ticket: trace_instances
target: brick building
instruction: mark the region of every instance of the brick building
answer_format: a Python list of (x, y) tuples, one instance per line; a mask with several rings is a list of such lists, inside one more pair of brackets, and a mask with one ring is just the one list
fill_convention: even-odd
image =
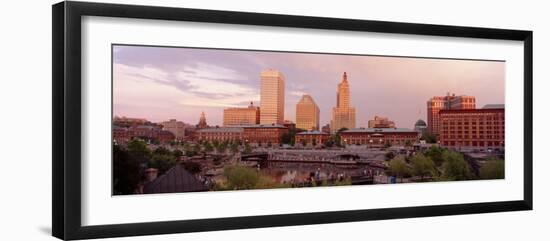
[(137, 138), (144, 140), (151, 141), (157, 141), (161, 143), (167, 143), (175, 140), (175, 135), (169, 131), (165, 130), (162, 130), (160, 126), (154, 125), (140, 125), (136, 126), (126, 127), (117, 126), (113, 126), (112, 132), (113, 140), (118, 144), (124, 144), (132, 139)]
[(382, 147), (387, 143), (393, 145), (404, 146), (408, 144), (412, 145), (419, 140), (418, 132), (414, 130), (403, 128), (355, 128), (357, 129), (352, 129), (341, 132), (341, 140), (342, 144), (347, 145), (366, 145), (370, 147)]
[(226, 141), (242, 141), (243, 137), (244, 129), (241, 127), (220, 127), (216, 128), (209, 128), (197, 130), (195, 134), (199, 141), (217, 141), (221, 142)]
[(330, 134), (318, 131), (307, 131), (305, 132), (301, 132), (296, 134), (295, 137), (295, 142), (297, 145), (308, 146), (320, 146), (325, 144), (328, 140), (330, 136)]
[(117, 143), (127, 143), (130, 139), (131, 141), (131, 136), (128, 130), (128, 128), (124, 127), (117, 126), (113, 126), (112, 132), (113, 138), (113, 140)]
[(474, 147), (497, 148), (504, 147), (505, 123), (505, 109), (501, 106), (488, 106), (488, 108), (459, 110), (441, 110), (439, 113), (441, 124), (440, 145), (447, 147)]
[(196, 134), (199, 141), (205, 141), (203, 140), (211, 141), (215, 140), (220, 141), (239, 141), (246, 143), (263, 146), (268, 145), (277, 145), (281, 143), (283, 134), (288, 133), (288, 128), (281, 125), (274, 124), (272, 125), (254, 125), (235, 127), (226, 127), (208, 128), (197, 130)]
[(443, 110), (470, 109), (476, 109), (475, 98), (476, 97), (463, 95), (459, 96), (447, 94), (446, 96), (435, 96), (431, 98), (427, 101), (427, 109), (428, 131), (435, 135), (439, 135), (440, 125), (439, 111)]

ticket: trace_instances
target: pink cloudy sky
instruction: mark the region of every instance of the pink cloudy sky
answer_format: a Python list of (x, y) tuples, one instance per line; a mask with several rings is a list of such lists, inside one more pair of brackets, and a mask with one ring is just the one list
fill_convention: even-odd
[(478, 109), (487, 104), (504, 104), (505, 62), (392, 57), (362, 56), (247, 51), (136, 46), (113, 46), (113, 101), (114, 115), (144, 118), (157, 122), (174, 118), (192, 124), (197, 124), (201, 111), (206, 112), (207, 122), (211, 125), (221, 125), (223, 108), (247, 105), (250, 101), (259, 106), (260, 70), (271, 68), (283, 72), (286, 77), (285, 102), (285, 119), (295, 121), (295, 106), (301, 96), (306, 93), (312, 96), (320, 108), (322, 125), (330, 122), (332, 108), (336, 102), (336, 89), (343, 72), (347, 71), (351, 92), (351, 104), (357, 108), (357, 124), (366, 128), (368, 119), (372, 119), (375, 115), (386, 116), (395, 121), (398, 127), (412, 128), (417, 119), (426, 119), (426, 101), (433, 96), (446, 94), (447, 92), (475, 96)]

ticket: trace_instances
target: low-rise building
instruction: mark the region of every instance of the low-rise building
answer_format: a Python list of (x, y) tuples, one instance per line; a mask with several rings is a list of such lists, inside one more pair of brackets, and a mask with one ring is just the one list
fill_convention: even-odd
[(117, 116), (116, 115), (113, 119), (113, 125), (114, 125), (122, 127), (127, 127), (139, 125), (145, 125), (150, 124), (152, 123), (147, 120), (142, 118), (133, 118), (122, 116), (123, 117)]
[(113, 137), (113, 141), (118, 144), (120, 144), (127, 143), (130, 139), (131, 141), (131, 136), (129, 132), (127, 127), (113, 126), (112, 131)]
[(284, 120), (283, 125), (285, 127), (289, 129), (289, 130), (293, 130), (296, 129), (296, 123), (293, 122), (289, 120)]
[(158, 130), (155, 134), (154, 140), (156, 140), (161, 143), (168, 143), (173, 141), (176, 139), (174, 134), (172, 132), (165, 130)]
[(411, 146), (419, 140), (418, 132), (414, 130), (403, 128), (356, 128), (340, 132), (342, 144), (347, 145), (365, 145), (371, 147), (381, 147), (387, 144), (391, 145), (395, 145), (402, 146), (411, 145)]
[(175, 135), (169, 131), (162, 130), (160, 126), (156, 125), (137, 125), (139, 126), (123, 127), (117, 126), (113, 126), (112, 132), (113, 136), (113, 140), (118, 144), (124, 144), (132, 139), (137, 138), (144, 140), (151, 141), (157, 141), (161, 143), (167, 143), (175, 140)]
[(321, 131), (327, 133), (331, 133), (331, 129), (330, 124), (328, 124), (324, 125), (321, 129)]
[(441, 123), (440, 132), (440, 145), (447, 147), (464, 147), (499, 148), (504, 147), (505, 133), (505, 109), (501, 106), (490, 106), (480, 109), (441, 110), (439, 114)]
[(244, 142), (246, 142), (261, 146), (278, 145), (282, 143), (282, 138), (284, 134), (288, 133), (288, 128), (282, 125), (275, 124), (267, 125), (260, 125), (244, 126)]
[(253, 125), (234, 127), (224, 127), (208, 128), (197, 130), (196, 134), (199, 141), (215, 141), (213, 140), (222, 141), (240, 141), (244, 143), (248, 143), (261, 146), (276, 145), (281, 144), (282, 136), (288, 132), (288, 128), (281, 125), (273, 124), (271, 125)]
[(177, 121), (176, 119), (170, 119), (169, 121), (161, 122), (160, 124), (162, 125), (162, 129), (170, 132), (174, 135), (176, 140), (180, 140), (181, 141), (185, 139), (185, 131), (186, 125), (185, 123), (181, 121)]
[(301, 132), (296, 134), (295, 137), (295, 141), (296, 145), (309, 146), (320, 146), (325, 144), (329, 140), (330, 134), (319, 131), (304, 131), (306, 132)]
[(199, 141), (217, 141), (221, 142), (226, 141), (242, 141), (243, 137), (244, 129), (241, 127), (219, 127), (217, 128), (209, 128), (201, 129), (197, 130), (195, 134)]

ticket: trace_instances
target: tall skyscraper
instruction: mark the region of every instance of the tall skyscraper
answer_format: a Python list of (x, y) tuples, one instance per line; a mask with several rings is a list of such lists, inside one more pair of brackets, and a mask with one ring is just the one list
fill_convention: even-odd
[(301, 99), (296, 106), (296, 128), (307, 130), (319, 130), (319, 126), (320, 112), (319, 108), (313, 99), (310, 95), (303, 95)]
[(355, 108), (351, 106), (351, 101), (349, 85), (347, 78), (347, 74), (345, 71), (341, 81), (338, 85), (337, 94), (337, 104), (335, 108), (334, 106), (332, 111), (331, 130), (332, 132), (336, 132), (342, 128), (346, 128), (350, 129), (355, 128), (356, 124), (356, 113)]
[(476, 97), (463, 95), (457, 96), (454, 94), (450, 95), (448, 92), (446, 96), (435, 96), (431, 98), (427, 101), (427, 110), (428, 128), (429, 132), (435, 135), (439, 135), (440, 130), (440, 119), (439, 114), (440, 110), (453, 110), (476, 109), (475, 98)]
[(260, 124), (284, 124), (285, 86), (285, 78), (283, 74), (279, 71), (269, 69), (271, 70), (265, 70), (261, 72), (260, 110)]
[(223, 126), (233, 126), (252, 125), (259, 124), (260, 116), (260, 111), (259, 107), (253, 105), (252, 101), (249, 106), (244, 108), (228, 108), (224, 109), (223, 116)]

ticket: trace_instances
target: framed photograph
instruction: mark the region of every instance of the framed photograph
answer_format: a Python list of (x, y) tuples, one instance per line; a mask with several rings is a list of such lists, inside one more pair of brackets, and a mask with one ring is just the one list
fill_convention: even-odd
[(75, 2), (53, 4), (53, 235), (61, 239), (78, 239), (252, 228), (525, 210), (532, 210), (532, 32), (528, 31), (284, 15), (161, 7)]

